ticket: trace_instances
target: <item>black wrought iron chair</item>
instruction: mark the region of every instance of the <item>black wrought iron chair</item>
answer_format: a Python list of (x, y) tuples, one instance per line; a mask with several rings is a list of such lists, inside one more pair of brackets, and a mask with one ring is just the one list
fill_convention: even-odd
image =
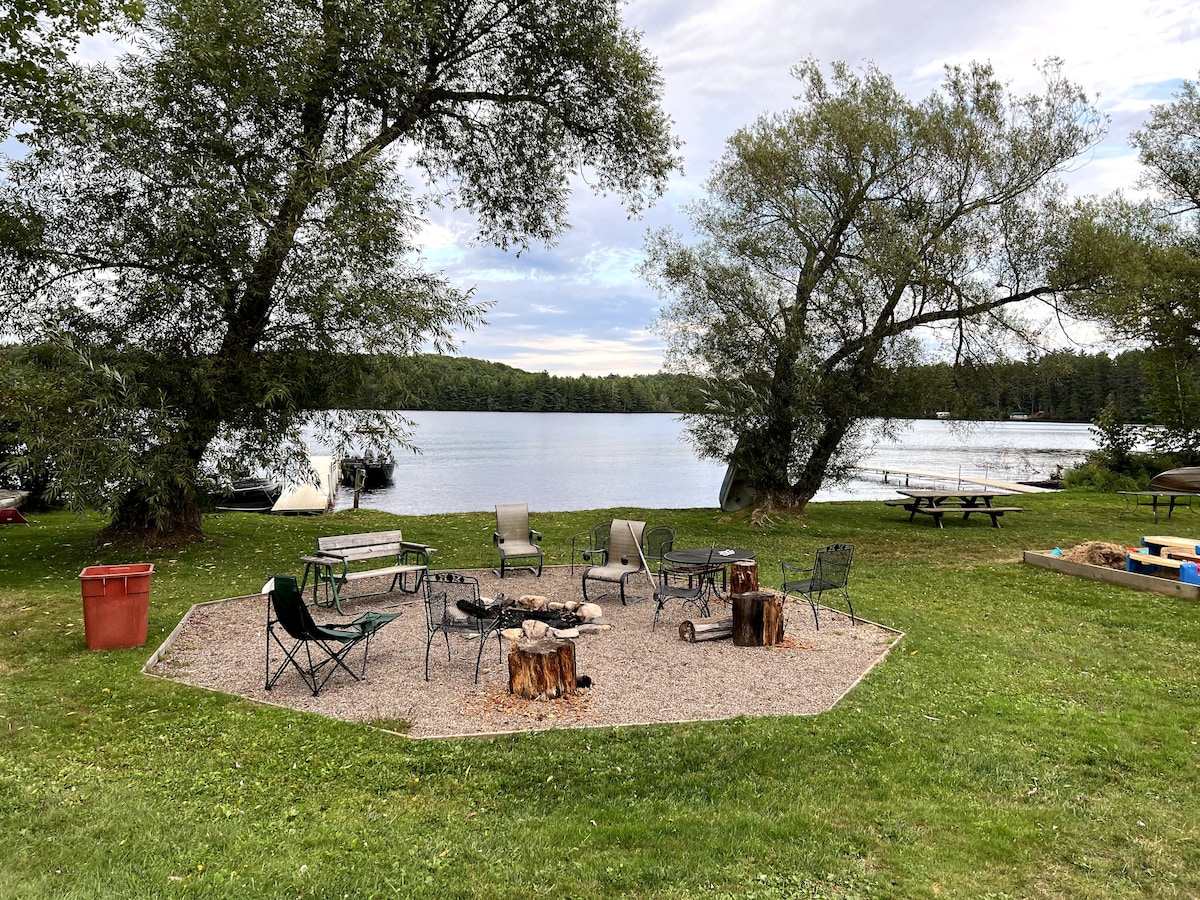
[[(267, 612), (267, 653), (265, 690), (271, 691), (288, 666), (295, 669), (316, 697), (335, 671), (342, 669), (357, 681), (364, 676), (372, 636), (388, 623), (399, 617), (401, 613), (366, 612), (351, 622), (321, 625), (315, 623), (304, 600), (297, 580), (292, 576), (275, 575), (272, 579)], [(359, 644), (363, 644), (363, 657), (361, 669), (357, 674), (345, 663), (346, 658)], [(284, 658), (273, 675), (271, 658), (273, 645), (283, 652)], [(314, 647), (318, 652), (314, 661)]]
[(577, 555), (586, 565), (598, 564), (603, 565), (607, 560), (607, 551), (611, 522), (606, 521), (598, 524), (586, 531), (572, 536), (571, 566), (570, 573), (574, 575), (575, 562)]
[(664, 555), (672, 549), (676, 534), (675, 528), (667, 526), (654, 526), (645, 531), (643, 537), (644, 556), (648, 564), (660, 571), (664, 561)]
[[(782, 587), (785, 597), (794, 594), (808, 601), (813, 612), (815, 626), (819, 631), (818, 606), (824, 593), (833, 591), (840, 593), (849, 610), (852, 625), (857, 624), (848, 588), (848, 578), (853, 555), (853, 546), (845, 543), (833, 543), (817, 551), (813, 568), (804, 569), (789, 566), (786, 562), (782, 563), (784, 583)], [(802, 578), (789, 580), (789, 576), (808, 576)]]
[(501, 660), (504, 660), (500, 629), (501, 620), (498, 606), (493, 616), (481, 599), (478, 579), (453, 572), (436, 572), (425, 576), (426, 595), (427, 645), (425, 660), (425, 680), (429, 680), (429, 657), (432, 644), (438, 634), (442, 635), (446, 643), (448, 663), (451, 658), (449, 634), (456, 633), (477, 639), (479, 643), (474, 681), (478, 683), (483, 649), (488, 637), (495, 635)]
[(645, 522), (620, 519), (614, 519), (611, 523), (608, 539), (608, 546), (604, 565), (587, 566), (582, 575), (583, 600), (588, 601), (588, 581), (598, 581), (618, 584), (621, 603), (626, 604), (626, 581), (640, 573), (649, 573), (642, 555), (641, 543), (645, 528)]
[(494, 543), (500, 555), (499, 577), (503, 578), (511, 559), (536, 560), (536, 571), (532, 565), (522, 565), (539, 577), (542, 573), (543, 557), (543, 549), (536, 544), (542, 540), (542, 534), (530, 528), (528, 504), (501, 504), (496, 506), (497, 526), (493, 536)]
[(665, 562), (660, 566), (654, 596), (656, 607), (651, 631), (656, 628), (659, 615), (670, 600), (678, 599), (681, 607), (693, 606), (701, 616), (707, 618), (710, 614), (708, 601), (715, 591), (715, 579), (723, 570), (723, 566), (712, 562), (715, 552), (715, 544), (710, 548), (708, 560), (704, 565), (687, 565)]

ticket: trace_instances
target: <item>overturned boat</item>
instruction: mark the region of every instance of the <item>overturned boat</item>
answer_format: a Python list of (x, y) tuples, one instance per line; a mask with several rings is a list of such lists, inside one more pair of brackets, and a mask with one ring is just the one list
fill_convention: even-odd
[(1200, 467), (1184, 467), (1165, 471), (1153, 477), (1149, 483), (1149, 487), (1154, 490), (1173, 491), (1192, 493), (1200, 493)]

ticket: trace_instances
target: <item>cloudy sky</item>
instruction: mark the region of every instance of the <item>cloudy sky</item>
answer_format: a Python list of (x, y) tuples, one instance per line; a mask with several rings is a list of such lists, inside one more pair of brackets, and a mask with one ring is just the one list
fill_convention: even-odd
[(1039, 90), (1038, 62), (1055, 55), (1064, 61), (1066, 75), (1092, 93), (1111, 120), (1109, 136), (1070, 177), (1071, 190), (1083, 194), (1133, 188), (1139, 170), (1127, 144), (1128, 133), (1142, 123), (1152, 105), (1168, 100), (1182, 80), (1200, 77), (1200, 0), (990, 0), (986, 3), (934, 0), (630, 0), (625, 19), (644, 35), (644, 46), (660, 63), (665, 81), (665, 105), (683, 142), (684, 174), (674, 179), (666, 196), (640, 220), (629, 220), (615, 200), (577, 193), (572, 210), (573, 227), (552, 249), (538, 247), (517, 256), (470, 244), (470, 224), (445, 216), (432, 220), (425, 241), (427, 259), (462, 287), (476, 286), (478, 298), (496, 301), (487, 327), (463, 338), (461, 354), (553, 374), (632, 374), (658, 371), (662, 349), (653, 329), (659, 300), (635, 275), (646, 229), (669, 225), (687, 231), (681, 207), (696, 196), (728, 136), (763, 113), (789, 108), (795, 91), (789, 68), (808, 56), (823, 63), (841, 59), (855, 66), (872, 60), (915, 100), (935, 89), (945, 65), (989, 60), (1000, 77), (1020, 93)]

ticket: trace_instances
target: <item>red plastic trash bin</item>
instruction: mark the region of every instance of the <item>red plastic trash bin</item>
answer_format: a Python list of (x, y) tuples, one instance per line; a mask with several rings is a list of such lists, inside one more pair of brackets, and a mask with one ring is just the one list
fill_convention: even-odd
[(89, 650), (121, 649), (141, 646), (146, 642), (148, 626), (148, 601), (151, 577), (154, 568), (152, 564), (132, 564), (126, 565), (92, 566), (84, 568), (80, 574), (84, 614), (86, 645)]

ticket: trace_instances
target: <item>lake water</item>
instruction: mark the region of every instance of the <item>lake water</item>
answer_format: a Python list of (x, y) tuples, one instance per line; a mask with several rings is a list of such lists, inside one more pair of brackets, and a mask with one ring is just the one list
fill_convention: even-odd
[[(418, 425), (415, 437), (421, 454), (398, 451), (393, 485), (361, 494), (359, 506), (412, 515), (490, 510), (498, 503), (525, 502), (535, 511), (560, 511), (629, 506), (648, 508), (717, 507), (725, 466), (696, 458), (680, 421), (670, 414), (497, 413), (485, 412), (415, 412), (406, 415)], [(895, 442), (878, 444), (863, 456), (862, 464), (1014, 480), (1033, 480), (1080, 461), (1095, 444), (1088, 425), (1029, 422), (954, 423), (934, 420), (914, 420)], [(888, 498), (896, 494), (875, 475), (841, 487), (822, 489), (814, 501)], [(336, 508), (351, 507), (354, 493), (343, 487), (337, 493)]]

